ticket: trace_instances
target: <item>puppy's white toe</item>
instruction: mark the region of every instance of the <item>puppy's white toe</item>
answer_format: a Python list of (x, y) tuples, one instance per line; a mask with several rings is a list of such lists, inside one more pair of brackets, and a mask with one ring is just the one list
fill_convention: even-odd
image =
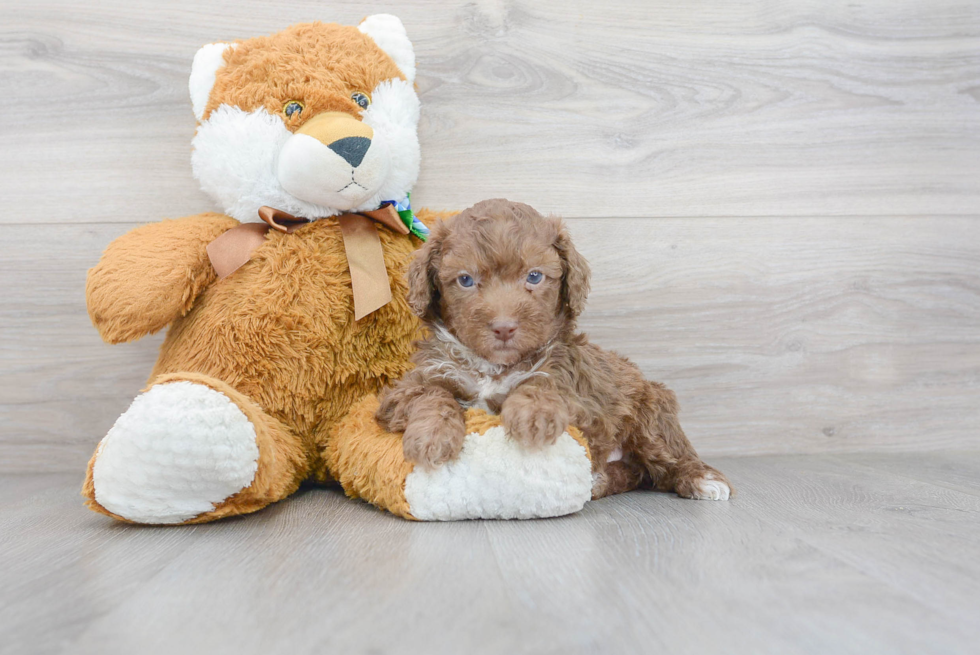
[(729, 500), (731, 493), (730, 487), (726, 482), (716, 479), (716, 477), (712, 472), (708, 472), (696, 485), (697, 491), (695, 498), (705, 500)]

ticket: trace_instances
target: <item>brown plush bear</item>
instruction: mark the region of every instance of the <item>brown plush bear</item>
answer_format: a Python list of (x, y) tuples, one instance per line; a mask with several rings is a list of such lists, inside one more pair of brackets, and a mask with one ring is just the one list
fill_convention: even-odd
[(224, 210), (142, 226), (115, 240), (88, 275), (87, 298), (90, 316), (106, 342), (127, 342), (170, 326), (148, 386), (102, 440), (92, 458), (83, 490), (90, 508), (119, 519), (142, 523), (194, 523), (257, 510), (294, 492), (303, 480), (339, 480), (346, 490), (404, 517), (426, 519), (553, 516), (579, 510), (591, 494), (591, 468), (585, 443), (573, 428), (550, 449), (526, 454), (507, 439), (497, 419), (471, 410), (467, 446), (458, 461), (437, 471), (417, 471), (403, 459), (399, 435), (384, 434), (373, 421), (374, 393), (409, 369), (408, 357), (421, 326), (406, 302), (405, 269), (435, 214), (421, 210), (413, 220), (408, 201), (420, 164), (414, 50), (399, 19), (376, 14), (355, 27), (317, 23), (294, 26), (272, 36), (205, 46), (196, 54), (190, 78), (191, 99), (199, 122), (192, 159), (195, 177)]

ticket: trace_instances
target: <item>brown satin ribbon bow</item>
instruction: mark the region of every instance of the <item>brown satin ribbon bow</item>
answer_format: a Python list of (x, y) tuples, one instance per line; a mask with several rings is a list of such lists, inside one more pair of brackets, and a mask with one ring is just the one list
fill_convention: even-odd
[[(356, 321), (390, 302), (392, 298), (390, 285), (376, 223), (380, 223), (400, 234), (409, 235), (409, 229), (402, 221), (393, 205), (386, 205), (378, 210), (343, 214), (337, 217), (342, 233), (351, 277)], [(264, 223), (243, 223), (225, 232), (207, 246), (207, 253), (219, 279), (226, 277), (249, 261), (254, 250), (264, 243), (269, 230), (274, 229), (284, 233), (291, 233), (310, 221), (264, 205), (257, 212)]]

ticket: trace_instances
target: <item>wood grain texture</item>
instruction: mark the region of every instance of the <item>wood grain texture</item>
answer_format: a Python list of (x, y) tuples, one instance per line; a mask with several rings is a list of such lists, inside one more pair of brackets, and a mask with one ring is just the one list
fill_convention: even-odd
[[(667, 494), (636, 492), (588, 504), (582, 513), (554, 520), (418, 524), (385, 515), (334, 490), (310, 489), (252, 516), (211, 525), (168, 528), (126, 526), (82, 509), (75, 475), (10, 476), (0, 482), (0, 553), (4, 584), (0, 589), (0, 653), (265, 653), (601, 653), (910, 653), (971, 652), (980, 635), (974, 609), (980, 601), (980, 569), (974, 553), (980, 534), (980, 495), (946, 488), (949, 475), (965, 477), (980, 468), (980, 451), (952, 453), (748, 457), (717, 461), (740, 489), (739, 497), (727, 503), (683, 500)], [(918, 468), (919, 480), (910, 481), (905, 471)]]
[(595, 268), (595, 291), (583, 325), (601, 345), (621, 351), (679, 393), (686, 428), (703, 455), (975, 447), (980, 439), (979, 269), (980, 257), (980, 5), (967, 0), (881, 0), (838, 6), (816, 1), (679, 3), (515, 1), (374, 3), (301, 0), (289, 3), (110, 0), (89, 3), (0, 0), (0, 107), (7, 118), (0, 122), (0, 289), (0, 471), (80, 471), (93, 447), (144, 384), (161, 336), (114, 348), (101, 344), (84, 311), (84, 274), (110, 240), (139, 223), (213, 208), (190, 175), (189, 146), (194, 124), (186, 89), (190, 59), (202, 43), (265, 34), (294, 22), (319, 19), (353, 24), (372, 11), (397, 11), (418, 48), (424, 162), (416, 202), (436, 208), (459, 208), (485, 197), (508, 196), (572, 218), (573, 233)]
[(397, 11), (416, 44), (424, 118), (421, 129), (424, 163), (416, 196), (434, 208), (460, 208), (487, 197), (506, 196), (574, 216), (646, 216), (975, 214), (980, 200), (980, 8), (974, 0), (874, 0), (858, 4), (709, 0), (694, 8), (684, 3), (499, 0), (390, 3), (304, 0), (286, 3), (103, 0), (87, 3), (2, 1), (0, 122), (2, 223), (133, 222), (196, 213), (212, 207), (191, 178), (188, 151), (194, 125), (186, 88), (192, 54), (206, 42), (262, 35), (298, 21), (319, 19), (353, 24), (373, 11)]
[(976, 399), (980, 374), (980, 250), (964, 243), (980, 230), (976, 219), (758, 219), (573, 221), (575, 240), (593, 264), (596, 282), (582, 327), (600, 344), (632, 357), (649, 377), (667, 382), (677, 393), (683, 409), (681, 419), (696, 446), (704, 453), (821, 452), (881, 448), (909, 450), (980, 446), (980, 405)]
[[(870, 450), (912, 451), (980, 447), (980, 221), (966, 217), (813, 219), (570, 219), (572, 236), (593, 267), (593, 292), (581, 325), (598, 344), (631, 357), (649, 378), (664, 381), (677, 392), (682, 406), (681, 422), (703, 456), (761, 453), (813, 453)], [(84, 308), (84, 276), (107, 242), (133, 225), (97, 224), (56, 226), (0, 226), (0, 281), (7, 294), (0, 316), (0, 470), (81, 470), (95, 445), (143, 385), (155, 359), (160, 335), (120, 347), (101, 344)]]
[(95, 264), (107, 243), (133, 226), (112, 224), (70, 225), (60, 226), (0, 226), (0, 285), (4, 290), (4, 301), (0, 308), (0, 471), (83, 469), (85, 457), (145, 383), (154, 362), (162, 334), (135, 343), (111, 347), (102, 342), (87, 315), (84, 290), (86, 270)]
[[(913, 480), (923, 481), (966, 493), (980, 495), (980, 462), (955, 450), (954, 452), (937, 452), (919, 460), (911, 459), (892, 459), (887, 462), (888, 471), (893, 474), (907, 477)], [(853, 463), (879, 469), (883, 463), (873, 453), (853, 454), (848, 460)]]
[[(0, 536), (0, 653), (474, 653), (968, 653), (978, 644), (980, 488), (980, 6), (974, 0), (871, 0), (861, 3), (798, 2), (467, 0), (245, 2), (0, 0), (0, 201)], [(574, 238), (594, 267), (594, 292), (582, 325), (599, 344), (622, 352), (679, 393), (685, 427), (699, 451), (728, 474), (741, 493), (730, 503), (685, 501), (665, 494), (637, 492), (589, 504), (579, 515), (547, 521), (420, 524), (401, 521), (328, 489), (309, 489), (254, 516), (174, 530), (126, 526), (84, 510), (78, 493), (84, 465), (96, 443), (144, 384), (162, 337), (111, 347), (101, 343), (84, 310), (84, 275), (110, 240), (140, 223), (212, 209), (190, 174), (189, 147), (194, 125), (186, 89), (191, 57), (201, 44), (268, 33), (295, 22), (318, 19), (352, 24), (379, 10), (400, 14), (418, 50), (424, 164), (414, 200), (434, 208), (460, 208), (487, 197), (507, 196), (569, 217)]]

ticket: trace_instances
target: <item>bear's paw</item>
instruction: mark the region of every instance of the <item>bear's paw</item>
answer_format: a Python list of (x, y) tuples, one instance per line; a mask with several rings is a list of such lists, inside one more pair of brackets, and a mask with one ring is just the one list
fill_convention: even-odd
[(120, 416), (98, 447), (92, 471), (95, 501), (109, 512), (131, 521), (150, 524), (177, 524), (213, 510), (215, 506), (250, 485), (257, 470), (259, 453), (254, 425), (227, 396), (204, 385), (180, 381), (155, 386), (137, 397), (127, 411)]

